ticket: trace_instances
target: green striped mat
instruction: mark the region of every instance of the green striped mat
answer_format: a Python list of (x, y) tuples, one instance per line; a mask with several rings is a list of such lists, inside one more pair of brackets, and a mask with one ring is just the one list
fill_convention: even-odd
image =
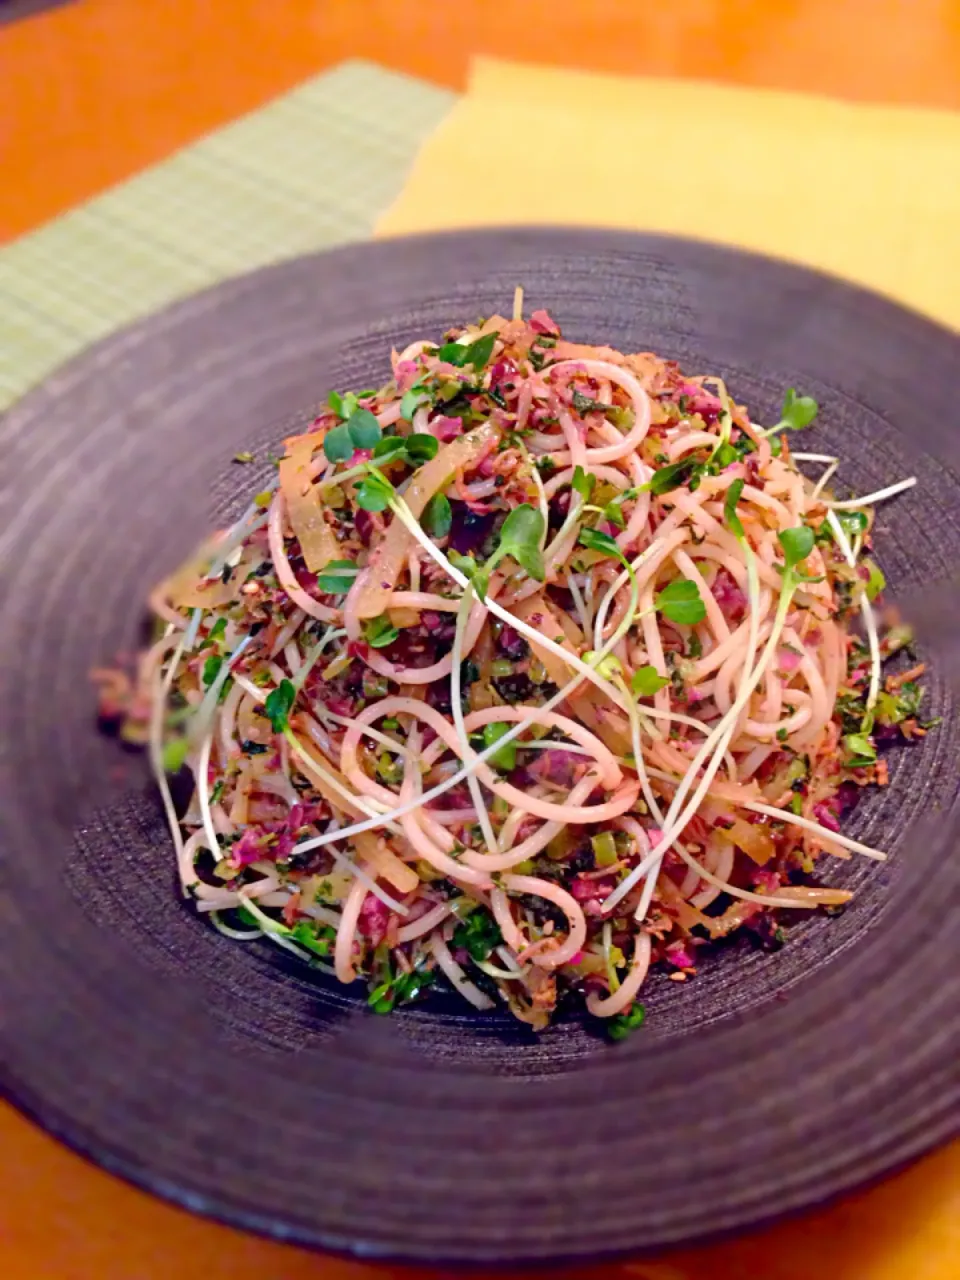
[(178, 152), (174, 156), (0, 250), (0, 410), (87, 344), (174, 300), (227, 277), (283, 258), (365, 237), (399, 191), (418, 148), (454, 102), (454, 93), (362, 61), (349, 61)]

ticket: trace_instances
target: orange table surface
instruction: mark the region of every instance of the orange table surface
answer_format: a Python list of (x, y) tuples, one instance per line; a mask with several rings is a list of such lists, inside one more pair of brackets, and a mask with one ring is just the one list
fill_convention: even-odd
[(608, 71), (720, 79), (741, 84), (823, 92), (864, 100), (960, 108), (960, 4), (955, 0), (670, 0), (477, 0), (437, 4), (425, 0), (74, 0), (66, 6), (0, 29), (0, 241), (25, 231), (172, 152), (176, 148), (346, 57), (363, 57), (456, 88), (464, 87), (468, 58), (479, 53)]
[[(960, 108), (960, 4), (953, 0), (673, 0), (671, 6), (640, 0), (467, 0), (435, 5), (423, 0), (75, 0), (66, 6), (0, 29), (0, 241), (21, 234), (345, 57), (363, 57), (461, 89), (470, 57), (477, 53), (629, 73), (704, 77), (742, 84), (815, 91), (874, 101)], [(0, 1274), (7, 1280), (220, 1280), (253, 1280), (370, 1280), (403, 1274), (394, 1268), (323, 1259), (201, 1221), (135, 1191), (77, 1158), (0, 1103)], [(857, 1280), (879, 1256), (890, 1262), (889, 1275), (950, 1277), (949, 1259), (910, 1259), (904, 1228), (921, 1209), (926, 1188), (957, 1165), (945, 1151), (872, 1191), (782, 1228), (678, 1256), (659, 1266), (610, 1268), (609, 1274), (660, 1279), (764, 1276), (774, 1239), (777, 1253), (814, 1235), (830, 1243), (831, 1280)], [(889, 1207), (885, 1228), (877, 1230), (877, 1196)]]

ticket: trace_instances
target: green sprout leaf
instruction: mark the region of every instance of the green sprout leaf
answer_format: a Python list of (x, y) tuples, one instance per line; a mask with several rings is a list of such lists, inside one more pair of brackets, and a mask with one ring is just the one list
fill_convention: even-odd
[(417, 410), (429, 397), (424, 387), (418, 383), (407, 390), (401, 400), (401, 417), (405, 420), (411, 422)]
[(413, 465), (417, 466), (434, 458), (439, 450), (439, 443), (436, 437), (428, 433), (414, 433), (406, 439), (405, 443), (407, 455)]
[(781, 414), (781, 420), (772, 430), (802, 430), (811, 424), (817, 415), (819, 406), (816, 400), (807, 396), (798, 396), (794, 388), (789, 388), (785, 394)]
[(851, 541), (858, 535), (864, 533), (867, 529), (869, 522), (868, 515), (863, 511), (856, 510), (852, 511), (841, 511), (836, 513), (837, 520), (847, 537)]
[(621, 674), (623, 669), (620, 660), (613, 653), (601, 657), (602, 651), (588, 650), (583, 653), (584, 661), (594, 668), (598, 674), (605, 679), (610, 679)]
[(540, 545), (545, 528), (543, 516), (539, 509), (522, 503), (510, 512), (501, 527), (499, 545), (489, 567), (492, 568), (493, 562), (507, 555), (511, 556), (530, 576), (538, 581), (544, 581), (545, 573)]
[(346, 429), (353, 444), (357, 449), (372, 450), (380, 440), (382, 435), (381, 429), (377, 419), (373, 413), (366, 409), (356, 409), (346, 422)]
[(606, 556), (622, 559), (622, 553), (614, 538), (608, 534), (592, 528), (584, 528), (580, 530), (579, 540), (580, 544), (590, 549)]
[(348, 592), (354, 581), (359, 571), (358, 566), (350, 560), (341, 559), (329, 562), (317, 575), (317, 581), (321, 590), (330, 594), (344, 594)]
[(724, 504), (724, 516), (726, 522), (736, 537), (742, 541), (745, 537), (744, 528), (736, 511), (737, 505), (745, 483), (743, 479), (736, 479), (731, 484), (727, 492)]
[(588, 473), (579, 465), (575, 467), (573, 478), (571, 482), (571, 486), (575, 492), (579, 494), (585, 503), (589, 501), (596, 483), (596, 477)]
[(636, 670), (631, 679), (631, 688), (634, 694), (640, 697), (649, 697), (654, 695), (662, 688), (670, 683), (669, 678), (658, 673), (654, 666), (648, 664)]
[(373, 447), (373, 458), (378, 464), (383, 465), (397, 460), (406, 458), (406, 441), (398, 435), (392, 435), (381, 438)]
[(358, 506), (365, 510), (372, 512), (380, 512), (387, 508), (394, 496), (394, 489), (388, 480), (376, 470), (369, 472), (358, 486), (356, 492), (356, 499)]
[(449, 533), (452, 523), (452, 510), (450, 502), (442, 492), (438, 492), (431, 498), (423, 512), (421, 519), (421, 524), (425, 531), (433, 538), (443, 538)]
[(364, 635), (367, 642), (372, 648), (383, 648), (393, 643), (399, 637), (399, 631), (390, 621), (387, 615), (381, 615), (367, 622), (364, 627)]
[(700, 594), (697, 584), (687, 579), (677, 579), (659, 592), (655, 598), (655, 605), (658, 611), (670, 620), (680, 625), (695, 625), (706, 619), (706, 608)]
[(622, 529), (626, 528), (626, 521), (623, 514), (620, 500), (614, 500), (604, 506), (603, 513), (605, 518), (617, 528)]
[(254, 460), (254, 456), (252, 452), (248, 451), (241, 451), (234, 455), (232, 460), (237, 463), (242, 464), (251, 464)]
[[(498, 769), (508, 772), (512, 771), (516, 766), (517, 746), (515, 741), (511, 741), (500, 748), (489, 758), (489, 763)], [(483, 731), (483, 740), (485, 748), (494, 744), (510, 730), (510, 725), (503, 723), (491, 723), (484, 726)]]
[(459, 368), (469, 365), (478, 371), (487, 365), (499, 335), (495, 330), (468, 344), (453, 342), (442, 345), (437, 353), (438, 359)]
[(739, 460), (740, 456), (737, 449), (727, 441), (719, 445), (715, 451), (712, 459), (718, 471)]
[(326, 433), (323, 443), (323, 449), (328, 461), (335, 463), (349, 460), (355, 451), (355, 447), (348, 428), (344, 422)]
[(290, 680), (285, 679), (267, 696), (264, 706), (264, 710), (270, 722), (275, 733), (281, 733), (289, 726), (289, 715), (296, 698), (296, 689)]
[(784, 530), (778, 534), (778, 540), (783, 550), (787, 569), (792, 570), (810, 554), (814, 546), (814, 533), (808, 526), (802, 525), (797, 527)]
[(464, 555), (455, 551), (450, 551), (448, 558), (452, 565), (471, 581), (474, 577), (478, 568), (476, 560), (471, 555)]

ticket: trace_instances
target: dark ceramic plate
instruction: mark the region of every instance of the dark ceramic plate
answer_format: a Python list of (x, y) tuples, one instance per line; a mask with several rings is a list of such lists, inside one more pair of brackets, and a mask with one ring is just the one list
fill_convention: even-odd
[[(380, 1020), (364, 1011), (362, 995), (327, 984), (262, 944), (247, 948), (220, 937), (177, 900), (169, 841), (140, 761), (126, 758), (127, 783), (109, 786), (118, 752), (95, 735), (88, 669), (135, 645), (146, 591), (208, 527), (254, 492), (270, 444), (328, 391), (383, 379), (390, 347), (509, 305), (517, 282), (575, 338), (661, 352), (697, 371), (720, 371), (760, 420), (773, 421), (784, 387), (794, 384), (818, 397), (824, 412), (806, 447), (844, 455), (843, 478), (863, 492), (915, 473), (920, 486), (883, 509), (876, 540), (891, 586), (956, 609), (948, 582), (960, 551), (960, 439), (950, 423), (960, 351), (955, 337), (881, 299), (803, 270), (727, 250), (666, 239), (596, 232), (526, 230), (457, 234), (358, 246), (269, 268), (197, 296), (95, 347), (21, 402), (0, 424), (4, 492), (0, 783), (0, 1064), (9, 1098), (64, 1141), (137, 1184), (203, 1213), (288, 1240), (370, 1255), (454, 1263), (571, 1259), (653, 1249), (757, 1223), (827, 1199), (893, 1169), (946, 1139), (957, 1126), (957, 958), (960, 948), (957, 788), (960, 728), (947, 675), (958, 649), (952, 627), (933, 665), (928, 708), (946, 719), (922, 744), (891, 756), (891, 786), (862, 804), (851, 830), (892, 852), (888, 864), (834, 863), (834, 880), (858, 890), (843, 916), (798, 924), (780, 955), (725, 949), (688, 985), (650, 981), (646, 1029), (613, 1048), (575, 1019), (537, 1039), (507, 1017), (476, 1017), (443, 1002)], [(230, 465), (235, 450), (255, 447), (258, 467)]]

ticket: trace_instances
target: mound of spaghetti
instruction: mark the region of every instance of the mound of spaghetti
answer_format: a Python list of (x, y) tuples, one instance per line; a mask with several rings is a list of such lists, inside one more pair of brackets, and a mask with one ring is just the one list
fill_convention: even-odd
[[(871, 558), (872, 503), (911, 485), (911, 479), (864, 498), (835, 501), (826, 487), (838, 459), (790, 452), (791, 433), (814, 420), (816, 402), (789, 390), (779, 423), (759, 428), (716, 377), (687, 377), (669, 360), (568, 343), (545, 311), (523, 321), (519, 290), (512, 320), (499, 317), (393, 353), (391, 381), (378, 389), (333, 395), (305, 433), (287, 440), (276, 477), (239, 520), (157, 590), (151, 602), (164, 630), (142, 662), (133, 702), (111, 684), (107, 709), (143, 726), (170, 820), (183, 890), (226, 936), (268, 940), (350, 982), (365, 980), (372, 1008), (384, 1013), (443, 983), (479, 1010), (501, 1004), (538, 1030), (567, 996), (577, 997), (620, 1038), (644, 1018), (637, 995), (655, 963), (680, 982), (695, 976), (701, 948), (742, 928), (773, 947), (789, 914), (842, 906), (851, 894), (816, 882), (819, 857), (885, 856), (841, 834), (840, 821), (865, 785), (887, 782), (878, 741), (921, 735), (919, 669), (882, 681), (881, 662), (909, 640), (904, 628), (877, 626), (883, 575)], [(188, 768), (195, 782), (187, 811), (177, 814), (165, 774)], [(823, 464), (815, 482), (797, 464)]]

